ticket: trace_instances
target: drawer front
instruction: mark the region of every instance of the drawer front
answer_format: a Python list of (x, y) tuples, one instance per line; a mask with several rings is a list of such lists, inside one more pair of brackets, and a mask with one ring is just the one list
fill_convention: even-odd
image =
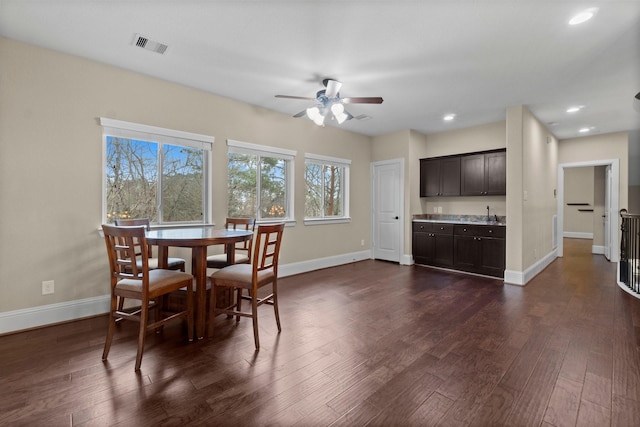
[(506, 227), (502, 226), (484, 226), (481, 228), (485, 229), (483, 235), (487, 237), (504, 238), (506, 235)]
[(413, 232), (431, 232), (433, 223), (429, 222), (413, 222)]
[(478, 236), (481, 230), (478, 230), (478, 226), (468, 225), (455, 225), (454, 228), (454, 234), (457, 235)]
[(504, 238), (506, 229), (502, 226), (494, 226), (472, 225), (456, 225), (454, 228), (454, 235), (465, 235), (472, 236), (485, 237)]
[(444, 234), (453, 235), (454, 230), (454, 226), (453, 224), (443, 223), (433, 223), (432, 226), (432, 232), (439, 234)]

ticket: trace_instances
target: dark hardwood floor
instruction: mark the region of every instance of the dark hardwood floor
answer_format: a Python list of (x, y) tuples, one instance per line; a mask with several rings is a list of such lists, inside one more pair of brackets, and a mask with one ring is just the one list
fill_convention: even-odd
[(282, 333), (278, 336), (271, 307), (260, 308), (260, 352), (255, 354), (250, 320), (218, 318), (215, 338), (187, 344), (180, 323), (166, 328), (163, 333), (149, 335), (140, 373), (135, 374), (136, 324), (120, 325), (107, 363), (100, 361), (107, 323), (104, 316), (0, 337), (0, 425), (57, 426), (153, 425), (408, 426), (640, 426), (640, 302), (615, 285), (615, 265), (590, 252), (591, 240), (565, 239), (565, 257), (554, 262), (525, 287), (502, 285), (501, 281), (426, 268), (370, 260), (280, 279)]

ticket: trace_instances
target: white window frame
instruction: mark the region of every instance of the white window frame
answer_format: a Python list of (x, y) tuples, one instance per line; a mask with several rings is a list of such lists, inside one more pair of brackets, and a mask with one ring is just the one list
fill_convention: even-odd
[[(203, 221), (182, 223), (178, 222), (162, 223), (157, 224), (164, 227), (171, 226), (183, 226), (187, 224), (212, 224), (212, 210), (211, 190), (210, 186), (212, 181), (212, 150), (215, 138), (211, 136), (141, 124), (100, 117), (100, 124), (103, 128), (102, 135), (102, 212), (102, 223), (107, 223), (106, 212), (107, 188), (106, 189), (107, 136), (154, 142), (173, 145), (192, 147), (204, 150), (203, 173)], [(161, 206), (158, 206), (159, 211), (161, 219)]]
[[(285, 188), (286, 194), (285, 199), (287, 216), (282, 219), (259, 219), (256, 217), (256, 223), (264, 223), (283, 222), (288, 226), (293, 226), (296, 224), (294, 210), (294, 164), (297, 151), (245, 142), (229, 139), (227, 141), (228, 153), (255, 155), (263, 157), (271, 157), (285, 160), (286, 177)], [(256, 216), (260, 210), (260, 206), (257, 206)], [(257, 190), (259, 195), (259, 180)]]
[(304, 225), (336, 224), (337, 223), (347, 223), (351, 221), (349, 208), (350, 192), (350, 170), (351, 160), (309, 153), (305, 153), (305, 174), (306, 172), (306, 164), (311, 163), (321, 165), (325, 165), (343, 167), (344, 171), (343, 177), (344, 181), (343, 196), (343, 215), (340, 217), (330, 216), (332, 217), (304, 217)]

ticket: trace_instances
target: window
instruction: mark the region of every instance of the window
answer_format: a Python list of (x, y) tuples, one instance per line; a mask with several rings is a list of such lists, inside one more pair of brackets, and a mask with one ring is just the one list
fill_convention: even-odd
[(293, 202), (293, 163), (296, 152), (291, 150), (287, 150), (236, 141), (228, 140), (228, 217), (252, 217), (259, 221), (277, 220), (282, 221), (294, 221)]
[(211, 150), (214, 138), (207, 136), (102, 118), (100, 122), (103, 127), (104, 161), (103, 174), (103, 223), (110, 223), (119, 218), (149, 218), (151, 224), (211, 223), (211, 210), (208, 187), (210, 179)]
[(336, 222), (345, 222), (350, 220), (349, 215), (349, 174), (350, 160), (329, 157), (306, 153), (305, 158), (305, 179), (306, 187), (305, 210), (305, 224)]

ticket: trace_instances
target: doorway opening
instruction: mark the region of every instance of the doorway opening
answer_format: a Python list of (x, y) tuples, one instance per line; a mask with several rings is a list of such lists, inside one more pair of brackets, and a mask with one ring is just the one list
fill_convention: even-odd
[(558, 164), (558, 187), (557, 210), (558, 214), (557, 221), (557, 255), (562, 257), (564, 252), (563, 237), (565, 228), (564, 223), (565, 193), (565, 170), (570, 168), (600, 166), (605, 166), (607, 171), (605, 177), (605, 205), (603, 217), (604, 219), (604, 254), (610, 262), (619, 262), (619, 219), (618, 215), (619, 209), (619, 159), (605, 160)]

